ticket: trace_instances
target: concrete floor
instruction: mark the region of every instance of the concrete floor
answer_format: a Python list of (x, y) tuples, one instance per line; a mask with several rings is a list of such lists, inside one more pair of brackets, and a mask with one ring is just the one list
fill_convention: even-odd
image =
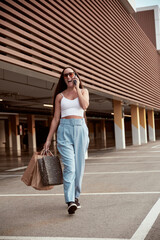
[(124, 240), (160, 240), (160, 199), (160, 141), (140, 146), (129, 146), (125, 150), (117, 151), (113, 149), (107, 150), (98, 150), (89, 152), (89, 157), (86, 161), (86, 165), (83, 183), (82, 193), (80, 199), (82, 208), (77, 210), (76, 214), (72, 216), (68, 215), (66, 205), (64, 204), (63, 185), (55, 186), (54, 189), (47, 191), (37, 191), (31, 187), (27, 187), (20, 179), (24, 171), (23, 167), (27, 165), (31, 155), (27, 153), (18, 156), (15, 154), (6, 154), (0, 151), (0, 214), (0, 239), (15, 240), (31, 239), (76, 240), (80, 239), (84, 240), (89, 239)]

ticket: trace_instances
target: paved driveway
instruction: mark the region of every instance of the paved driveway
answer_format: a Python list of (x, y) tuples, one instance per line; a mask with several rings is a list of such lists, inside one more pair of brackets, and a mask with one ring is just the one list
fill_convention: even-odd
[(124, 150), (118, 151), (109, 150), (93, 151), (89, 153), (89, 157), (86, 161), (86, 165), (82, 192), (80, 200), (82, 208), (77, 210), (75, 215), (68, 215), (66, 206), (64, 203), (63, 186), (56, 186), (53, 190), (47, 191), (37, 191), (24, 185), (19, 179), (23, 173), (23, 165), (27, 163), (27, 157), (17, 161), (17, 165), (21, 167), (20, 169), (14, 169), (16, 164), (8, 164), (8, 170), (5, 166), (5, 156), (3, 156), (3, 171), (0, 172), (0, 239), (14, 240), (33, 239), (59, 240), (63, 239), (68, 240), (104, 239), (109, 240), (160, 240), (160, 149), (160, 140), (153, 143), (149, 143), (145, 145), (136, 147), (131, 146)]

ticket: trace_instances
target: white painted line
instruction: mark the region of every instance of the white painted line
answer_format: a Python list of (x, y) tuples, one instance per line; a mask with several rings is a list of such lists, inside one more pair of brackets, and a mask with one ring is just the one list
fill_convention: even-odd
[(10, 172), (15, 171), (22, 170), (27, 168), (27, 166), (23, 166), (23, 167), (14, 168), (12, 169), (6, 170), (4, 171)]
[(151, 148), (160, 148), (160, 145), (156, 145)]
[(81, 195), (85, 196), (89, 196), (93, 195), (91, 196), (104, 195), (140, 195), (155, 194), (160, 194), (160, 191), (156, 191), (158, 192), (114, 192), (102, 193), (104, 192), (100, 193), (81, 193)]
[(118, 154), (121, 153), (125, 153), (127, 154), (130, 153), (128, 154), (133, 153), (137, 153), (139, 151), (119, 151)]
[[(115, 174), (137, 174), (152, 173), (160, 173), (160, 170), (149, 170), (147, 171), (127, 171), (111, 172), (85, 172), (84, 175), (99, 175), (110, 174), (108, 175)], [(0, 178), (15, 177), (20, 177), (23, 175), (2, 175), (4, 174), (0, 175)]]
[(154, 151), (156, 150), (152, 151), (148, 151), (146, 152), (157, 153), (157, 152), (160, 153), (160, 151)]
[[(28, 167), (26, 166), (22, 166), (24, 167), (20, 167), (11, 169), (5, 170), (7, 172), (11, 172), (25, 169)], [(117, 156), (119, 157), (115, 156), (117, 157), (98, 157), (94, 158), (96, 157), (92, 158), (93, 157), (87, 159), (98, 159), (96, 158), (100, 159), (104, 159), (108, 158), (106, 159), (111, 158), (129, 158), (127, 157)], [(136, 156), (136, 158), (143, 157), (145, 156)], [(121, 163), (125, 163), (126, 165), (127, 162), (120, 162)], [(127, 163), (136, 163), (134, 162), (129, 162)], [(108, 164), (114, 164), (112, 163), (105, 163)], [(157, 163), (155, 161), (151, 163)], [(159, 157), (160, 160), (160, 156), (156, 156)], [(119, 163), (114, 163), (117, 164)], [(137, 163), (139, 163), (138, 161)], [(146, 163), (145, 161), (144, 163)], [(93, 164), (92, 162), (91, 164)], [(130, 156), (129, 157), (130, 159)]]
[(160, 164), (160, 161), (155, 161), (145, 162), (147, 161), (143, 162), (139, 162), (133, 161), (135, 162), (108, 162), (110, 163), (106, 162), (93, 162), (95, 163), (86, 162), (85, 166), (86, 165), (114, 165), (129, 164), (154, 164), (152, 163)]
[(132, 237), (131, 240), (144, 240), (152, 227), (157, 218), (160, 213), (160, 199), (159, 199), (152, 208), (148, 214), (139, 227)]
[(148, 171), (127, 171), (113, 172), (87, 172), (83, 174), (88, 175), (96, 175), (111, 174), (137, 174), (141, 173), (139, 174), (144, 173), (160, 173), (160, 170), (152, 170)]
[(22, 175), (13, 174), (2, 174), (1, 173), (0, 178), (13, 177), (19, 177), (23, 175), (21, 174)]
[(64, 196), (64, 194), (1, 194), (0, 197), (38, 197), (42, 196), (43, 197), (48, 196), (46, 197), (51, 196)]
[[(118, 154), (122, 154), (127, 153), (127, 154), (134, 153), (144, 153), (149, 152), (153, 153), (156, 152), (160, 152), (160, 150), (155, 151), (157, 150), (149, 150), (145, 149), (147, 150), (145, 151), (140, 150), (139, 152), (137, 151), (119, 151)], [(115, 153), (114, 151), (113, 153)], [(107, 154), (107, 153), (106, 152), (106, 154)]]
[(132, 156), (128, 155), (130, 156), (113, 156), (99, 157), (98, 156), (94, 157), (89, 157), (88, 160), (92, 159), (90, 160), (95, 159), (120, 159), (121, 158), (126, 159), (135, 158), (133, 159), (142, 158), (153, 158), (151, 159), (155, 158), (159, 158), (160, 160), (160, 156), (152, 156), (154, 155), (150, 156), (141, 156), (143, 155), (139, 156), (135, 155), (137, 156)]
[(19, 236), (0, 236), (0, 239), (5, 240), (128, 240), (130, 239), (114, 238), (81, 238), (75, 237), (77, 238), (71, 237), (67, 238), (69, 237), (34, 237), (28, 236), (24, 237), (23, 235), (23, 237)]
[[(81, 196), (92, 196), (109, 195), (139, 195), (156, 194), (160, 194), (160, 191), (156, 191), (158, 192), (107, 192), (91, 193), (81, 193)], [(36, 194), (0, 194), (0, 197), (38, 197), (42, 196), (40, 197), (53, 196), (51, 197), (56, 196), (54, 197), (59, 196), (64, 196), (64, 194), (63, 193), (51, 194), (53, 193), (47, 194), (48, 193), (44, 194), (41, 194), (43, 193), (39, 194), (38, 193)]]

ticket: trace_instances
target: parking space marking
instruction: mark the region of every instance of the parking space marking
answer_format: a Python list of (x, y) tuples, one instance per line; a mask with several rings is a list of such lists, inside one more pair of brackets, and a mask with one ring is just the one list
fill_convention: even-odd
[(27, 166), (22, 166), (24, 167), (20, 167), (6, 170), (4, 171), (10, 172), (15, 171), (22, 170), (27, 168)]
[[(104, 165), (102, 164), (106, 165), (109, 164), (107, 165), (112, 165), (127, 164), (149, 164), (156, 163), (160, 163), (160, 161), (158, 162), (159, 161), (143, 162), (135, 162), (137, 161), (131, 162), (112, 162), (108, 163), (106, 162), (102, 163), (103, 162), (92, 163), (88, 162), (93, 159), (93, 160), (96, 159), (101, 159), (116, 158), (114, 157), (102, 157), (98, 158), (98, 157), (96, 158), (90, 158), (89, 161), (86, 161), (86, 165), (94, 165), (98, 164), (99, 165)], [(27, 166), (23, 166), (23, 167), (16, 168), (5, 170), (5, 172), (15, 172), (21, 170), (23, 170), (27, 168)], [(125, 158), (131, 158), (129, 157), (122, 157)], [(121, 157), (115, 157), (118, 158), (123, 158)], [(159, 156), (156, 157), (160, 158)], [(16, 175), (19, 176), (21, 175)], [(2, 176), (1, 174), (0, 176)]]
[[(146, 149), (145, 151), (139, 150), (141, 151), (119, 151), (118, 154), (122, 154), (126, 153), (127, 154), (134, 153), (138, 153), (139, 152), (141, 153), (152, 152), (150, 153), (155, 152), (160, 152), (160, 150), (155, 151), (157, 150), (148, 150)], [(158, 144), (159, 147), (155, 146), (151, 148), (160, 148), (160, 144), (159, 146)]]
[(132, 237), (131, 240), (144, 240), (151, 229), (158, 216), (160, 213), (160, 199), (159, 199), (152, 208), (146, 217), (140, 225), (139, 227)]
[(133, 161), (135, 162), (108, 162), (110, 163), (106, 162), (93, 162), (95, 163), (86, 162), (85, 166), (86, 165), (89, 165), (87, 166), (92, 165), (114, 165), (129, 164), (154, 164), (152, 163), (160, 164), (160, 161), (156, 161), (144, 162), (139, 162)]
[(88, 160), (97, 159), (117, 159), (124, 158), (122, 159), (135, 158), (133, 159), (140, 158), (159, 158), (160, 160), (160, 156), (147, 156), (149, 155), (145, 156), (144, 155), (142, 156), (143, 155), (139, 156), (135, 155), (136, 156), (114, 156), (100, 157), (96, 156), (98, 157), (89, 157)]
[(117, 153), (125, 153), (127, 154), (130, 153), (128, 154), (133, 153), (137, 153), (139, 151), (129, 151), (125, 150), (127, 151), (120, 151)]
[(160, 148), (160, 145), (156, 145), (151, 148)]
[[(93, 195), (91, 196), (106, 195), (139, 195), (156, 194), (160, 194), (160, 191), (155, 191), (153, 192), (101, 192), (93, 193), (95, 192), (87, 193), (81, 193), (81, 196), (89, 196)], [(39, 193), (41, 194), (37, 193), (38, 194), (34, 193), (36, 194), (0, 194), (0, 197), (37, 197), (41, 196), (43, 197), (48, 196), (46, 197), (51, 196), (64, 196), (64, 194), (62, 193), (45, 193), (47, 194)]]
[[(147, 171), (126, 171), (110, 172), (85, 172), (84, 175), (99, 175), (110, 174), (108, 175), (113, 174), (140, 174), (144, 173), (142, 174), (147, 173), (160, 173), (160, 170), (149, 170)], [(23, 175), (0, 175), (0, 178), (13, 177), (19, 177)]]
[[(122, 171), (114, 172), (116, 171), (104, 172), (85, 172), (84, 175), (102, 175), (107, 174), (105, 175), (110, 174), (108, 175), (115, 174), (137, 174), (152, 173), (160, 173), (160, 170), (144, 170), (142, 171)], [(0, 180), (2, 179), (16, 177), (22, 177), (22, 174), (1, 174), (0, 176)], [(119, 165), (121, 163), (109, 163), (110, 164), (115, 164)], [(101, 166), (102, 165), (107, 164), (107, 163), (101, 163)], [(91, 164), (94, 165), (95, 163), (93, 163)], [(97, 164), (99, 165), (100, 163), (96, 163)], [(88, 166), (90, 165), (89, 163)]]
[(83, 174), (86, 175), (96, 175), (99, 174), (97, 175), (106, 174), (132, 174), (147, 173), (160, 173), (160, 170), (151, 170), (147, 171), (127, 171), (113, 172), (87, 172)]
[(160, 153), (160, 151), (154, 151), (156, 150), (152, 151), (148, 151), (146, 152), (156, 153)]
[(18, 174), (1, 174), (0, 177), (1, 179), (9, 177), (21, 177), (23, 175), (21, 174), (22, 175)]
[(69, 237), (34, 237), (28, 236), (24, 237), (23, 235), (23, 237), (19, 236), (0, 236), (0, 239), (5, 240), (89, 240), (93, 239), (94, 240), (128, 240), (130, 239), (114, 238), (83, 238), (75, 237), (77, 238), (71, 237), (67, 238)]

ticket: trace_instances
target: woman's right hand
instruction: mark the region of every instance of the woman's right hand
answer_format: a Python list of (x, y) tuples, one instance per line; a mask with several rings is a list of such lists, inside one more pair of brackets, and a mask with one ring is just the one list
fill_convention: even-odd
[(50, 144), (51, 146), (51, 141), (49, 141), (47, 140), (44, 145), (43, 147), (45, 150), (45, 151), (49, 150)]

